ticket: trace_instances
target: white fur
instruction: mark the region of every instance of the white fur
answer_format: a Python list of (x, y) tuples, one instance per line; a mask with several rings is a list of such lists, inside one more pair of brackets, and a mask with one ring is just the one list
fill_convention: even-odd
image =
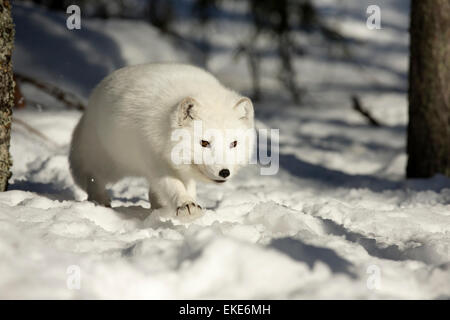
[[(152, 208), (171, 207), (178, 213), (197, 213), (201, 211), (196, 201), (196, 180), (210, 181), (217, 179), (222, 180), (217, 173), (223, 167), (231, 171), (232, 177), (240, 166), (226, 163), (207, 165), (175, 165), (171, 160), (171, 152), (175, 142), (171, 140), (171, 133), (178, 128), (192, 129), (192, 117), (203, 122), (203, 128), (212, 128), (221, 130), (253, 128), (253, 107), (249, 99), (245, 98), (221, 85), (217, 79), (208, 72), (193, 66), (177, 64), (146, 64), (122, 68), (107, 76), (95, 89), (90, 97), (88, 107), (74, 131), (69, 158), (72, 174), (76, 183), (87, 192), (89, 200), (108, 206), (110, 201), (105, 189), (105, 184), (115, 182), (126, 176), (137, 176), (147, 178), (150, 187), (149, 196)], [(195, 104), (190, 110), (188, 118), (186, 111), (189, 104)], [(250, 148), (253, 140), (245, 148)], [(228, 145), (229, 141), (223, 142)]]

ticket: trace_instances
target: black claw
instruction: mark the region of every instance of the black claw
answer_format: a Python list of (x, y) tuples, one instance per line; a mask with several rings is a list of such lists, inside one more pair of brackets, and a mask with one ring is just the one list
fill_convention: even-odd
[(190, 206), (193, 205), (191, 206), (196, 207), (200, 209), (201, 209), (203, 208), (199, 205), (193, 202), (191, 202), (187, 204), (182, 206), (178, 207), (176, 211), (176, 216), (180, 215), (179, 214), (179, 211), (182, 209), (187, 208), (189, 215), (191, 215), (191, 213)]

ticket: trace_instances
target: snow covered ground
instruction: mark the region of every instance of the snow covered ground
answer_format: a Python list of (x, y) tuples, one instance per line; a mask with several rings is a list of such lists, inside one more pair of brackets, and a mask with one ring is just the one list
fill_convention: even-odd
[[(275, 64), (268, 56), (263, 74), (267, 98), (255, 105), (258, 128), (280, 128), (280, 171), (274, 176), (261, 176), (257, 165), (248, 166), (229, 185), (200, 185), (198, 198), (206, 210), (203, 217), (187, 223), (171, 218), (160, 218), (160, 212), (149, 210), (145, 181), (129, 178), (112, 187), (113, 209), (101, 207), (86, 201), (86, 195), (74, 185), (68, 169), (67, 156), (71, 133), (81, 113), (64, 109), (58, 102), (29, 86), (23, 85), (26, 98), (41, 105), (14, 112), (14, 116), (41, 131), (50, 141), (40, 138), (17, 123), (13, 126), (11, 150), (14, 162), (10, 191), (0, 194), (0, 298), (45, 298), (82, 299), (137, 298), (141, 299), (192, 298), (382, 299), (450, 298), (450, 180), (440, 175), (427, 180), (405, 180), (405, 127), (407, 119), (406, 93), (408, 1), (378, 1), (382, 11), (382, 30), (369, 31), (365, 25), (365, 11), (369, 1), (341, 1), (317, 0), (322, 13), (344, 33), (361, 41), (349, 45), (355, 59), (330, 58), (328, 48), (311, 34), (310, 54), (297, 61), (300, 83), (309, 89), (305, 107), (291, 106), (289, 100), (272, 94), (281, 91), (272, 75)], [(13, 8), (18, 37), (13, 60), (17, 71), (60, 85), (85, 99), (94, 85), (106, 74), (121, 66), (149, 61), (190, 61), (192, 54), (144, 23), (132, 21), (84, 19), (80, 31), (67, 31), (64, 15), (18, 3)], [(223, 19), (213, 28), (219, 48), (207, 66), (232, 88), (246, 92), (248, 88), (245, 60), (232, 61), (232, 40), (239, 41), (236, 30), (246, 30), (243, 21)], [(386, 125), (380, 128), (371, 127), (352, 109), (349, 96), (358, 93), (365, 105)]]

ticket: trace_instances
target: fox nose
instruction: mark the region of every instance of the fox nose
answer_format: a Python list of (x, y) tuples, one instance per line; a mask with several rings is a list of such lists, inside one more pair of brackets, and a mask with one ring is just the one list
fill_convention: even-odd
[(220, 169), (219, 175), (224, 178), (228, 177), (230, 175), (230, 171), (227, 169), (222, 169), (221, 171)]

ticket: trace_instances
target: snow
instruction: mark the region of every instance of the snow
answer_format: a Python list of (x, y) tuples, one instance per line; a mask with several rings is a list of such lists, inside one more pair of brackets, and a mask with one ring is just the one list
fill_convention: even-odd
[[(179, 220), (169, 212), (149, 210), (145, 180), (128, 178), (112, 187), (113, 208), (105, 208), (86, 201), (86, 194), (75, 186), (69, 172), (67, 156), (71, 133), (82, 113), (67, 109), (29, 86), (23, 86), (25, 97), (38, 102), (42, 107), (15, 111), (14, 116), (42, 132), (51, 142), (43, 140), (16, 123), (13, 127), (11, 148), (14, 164), (10, 190), (0, 194), (0, 298), (117, 299), (213, 299), (217, 298), (356, 299), (450, 299), (450, 180), (442, 176), (421, 180), (404, 180), (407, 111), (406, 93), (408, 1), (380, 1), (384, 22), (381, 32), (365, 29), (365, 1), (346, 3), (318, 0), (320, 11), (336, 20), (337, 13), (344, 18), (335, 21), (347, 34), (365, 41), (364, 45), (352, 44), (351, 49), (364, 68), (342, 58), (329, 59), (320, 41), (312, 41), (311, 53), (298, 61), (299, 81), (309, 89), (305, 108), (292, 106), (287, 98), (273, 98), (272, 93), (279, 91), (273, 73), (276, 63), (266, 58), (263, 83), (267, 88), (267, 99), (255, 105), (258, 128), (280, 128), (280, 170), (276, 175), (262, 176), (257, 165), (250, 165), (227, 185), (199, 185), (199, 202), (206, 210), (203, 216), (189, 221)], [(134, 21), (83, 19), (81, 31), (66, 31), (64, 15), (17, 2), (13, 9), (17, 32), (17, 42), (14, 60), (16, 70), (74, 91), (84, 100), (95, 83), (108, 73), (123, 65), (160, 60), (189, 61), (191, 55), (145, 23)], [(217, 40), (227, 48), (212, 55), (208, 67), (230, 86), (238, 90), (249, 90), (244, 58), (230, 66), (234, 30), (245, 22), (222, 19), (214, 29)], [(363, 102), (384, 125), (380, 128), (371, 127), (351, 108), (349, 95), (359, 93)], [(80, 288), (69, 285), (79, 270)]]

